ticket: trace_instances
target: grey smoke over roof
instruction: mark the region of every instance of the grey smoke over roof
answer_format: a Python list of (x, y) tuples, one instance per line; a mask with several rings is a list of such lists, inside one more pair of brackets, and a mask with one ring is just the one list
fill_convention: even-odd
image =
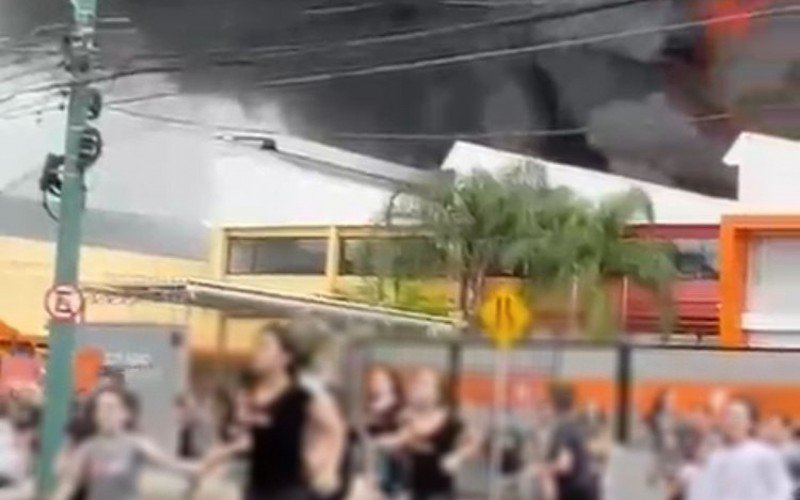
[[(397, 162), (428, 168), (438, 167), (452, 140), (383, 140), (327, 139), (337, 131), (408, 133), (479, 133), (526, 129), (589, 129), (589, 133), (532, 137), (494, 137), (481, 142), (558, 161), (625, 173), (715, 194), (733, 194), (736, 181), (713, 154), (726, 149), (741, 128), (756, 129), (777, 134), (798, 133), (798, 111), (757, 112), (741, 108), (740, 101), (756, 88), (792, 90), (790, 67), (799, 57), (784, 48), (798, 46), (800, 35), (795, 23), (785, 20), (756, 20), (748, 37), (727, 40), (713, 53), (703, 28), (621, 39), (590, 46), (414, 71), (274, 89), (258, 89), (256, 84), (264, 80), (529, 45), (689, 20), (709, 11), (712, 0), (644, 0), (639, 4), (539, 22), (506, 23), (461, 30), (449, 30), (409, 42), (400, 40), (345, 47), (336, 44), (345, 40), (412, 32), (606, 4), (613, 0), (539, 0), (528, 2), (501, 0), (330, 0), (139, 0), (103, 0), (102, 17), (124, 17), (128, 23), (101, 31), (102, 58), (109, 67), (178, 63), (190, 65), (186, 71), (163, 79), (135, 78), (142, 85), (127, 86), (121, 82), (110, 90), (117, 95), (139, 95), (176, 88), (188, 95), (229, 99), (242, 109), (203, 115), (222, 122), (245, 118), (248, 124), (275, 128)], [(61, 0), (16, 1), (0, 0), (0, 36), (22, 37), (38, 25), (65, 20), (65, 6)], [(207, 50), (226, 50), (225, 60), (247, 59), (253, 47), (272, 47), (272, 54), (251, 65), (212, 68), (203, 63)], [(195, 111), (173, 103), (154, 102), (144, 109), (196, 117)], [(665, 120), (655, 119), (650, 137), (638, 137), (642, 122), (647, 120), (665, 109)], [(730, 111), (733, 117), (696, 124), (692, 118)], [(614, 131), (597, 131), (597, 122), (615, 127)], [(787, 0), (772, 0), (772, 7), (791, 3)], [(285, 46), (304, 46), (301, 54)], [(653, 107), (652, 95), (664, 98)]]

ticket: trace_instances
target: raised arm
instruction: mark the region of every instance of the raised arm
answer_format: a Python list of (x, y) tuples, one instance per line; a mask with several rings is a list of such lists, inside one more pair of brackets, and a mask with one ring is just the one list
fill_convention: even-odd
[(181, 460), (167, 453), (148, 438), (138, 436), (135, 438), (137, 447), (148, 462), (158, 467), (170, 470), (187, 475), (192, 476), (198, 475), (202, 468), (200, 462), (194, 462)]
[(252, 443), (249, 434), (240, 434), (233, 441), (218, 446), (211, 450), (202, 461), (202, 470), (207, 472), (212, 470), (229, 461), (241, 453), (245, 453), (251, 451)]

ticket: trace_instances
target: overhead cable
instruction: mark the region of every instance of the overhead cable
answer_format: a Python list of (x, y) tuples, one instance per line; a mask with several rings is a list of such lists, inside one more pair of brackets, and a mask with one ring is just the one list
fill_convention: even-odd
[[(497, 58), (520, 56), (551, 50), (570, 48), (628, 38), (683, 30), (701, 26), (718, 25), (746, 19), (757, 19), (770, 17), (779, 19), (788, 14), (800, 14), (800, 5), (759, 10), (678, 23), (652, 26), (571, 39), (524, 46), (475, 52), (435, 58), (429, 58), (397, 63), (351, 68), (321, 73), (276, 78), (262, 81), (255, 84), (255, 88), (271, 88), (304, 85), (327, 82), (342, 79), (435, 68)], [(119, 78), (147, 74), (165, 74), (182, 72), (187, 67), (179, 64), (175, 65), (134, 68), (90, 78), (91, 82), (101, 82), (112, 81)], [(0, 97), (0, 104), (21, 95), (32, 93), (44, 92), (68, 86), (70, 82), (57, 82), (50, 84), (27, 88), (5, 96)], [(173, 92), (162, 92), (155, 96), (142, 96), (134, 99), (141, 101), (178, 95), (179, 91)]]

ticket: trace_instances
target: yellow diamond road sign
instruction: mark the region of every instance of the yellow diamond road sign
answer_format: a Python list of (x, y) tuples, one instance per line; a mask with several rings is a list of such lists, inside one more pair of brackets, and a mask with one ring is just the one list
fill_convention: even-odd
[(480, 309), (480, 317), (486, 332), (499, 348), (507, 348), (524, 336), (532, 320), (532, 316), (528, 306), (515, 290), (509, 287), (502, 287), (491, 292), (484, 301)]

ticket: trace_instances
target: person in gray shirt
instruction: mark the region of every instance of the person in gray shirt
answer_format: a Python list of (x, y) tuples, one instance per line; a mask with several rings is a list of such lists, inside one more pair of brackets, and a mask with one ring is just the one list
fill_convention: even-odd
[(108, 388), (96, 393), (90, 405), (94, 425), (93, 434), (76, 449), (59, 481), (53, 500), (69, 500), (81, 484), (87, 485), (88, 500), (135, 500), (139, 498), (138, 487), (140, 472), (146, 463), (180, 472), (192, 477), (200, 473), (200, 465), (172, 458), (149, 439), (134, 432), (135, 408), (134, 398), (120, 389)]

